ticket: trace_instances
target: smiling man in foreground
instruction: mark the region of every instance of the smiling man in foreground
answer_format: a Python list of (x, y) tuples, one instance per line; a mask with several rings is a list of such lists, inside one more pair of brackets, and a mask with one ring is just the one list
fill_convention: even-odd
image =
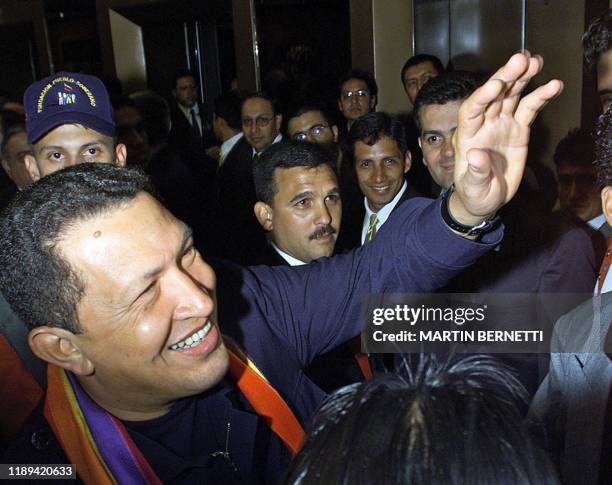
[(368, 293), (433, 291), (499, 242), (502, 229), (487, 221), (516, 193), (525, 165), (530, 126), (539, 110), (563, 88), (559, 81), (551, 81), (519, 101), (521, 91), (542, 66), (541, 58), (517, 54), (461, 106), (456, 136), (455, 187), (439, 201), (415, 200), (397, 209), (372, 242), (348, 254), (297, 267), (243, 269), (219, 264), (214, 270), (193, 248), (190, 231), (148, 193), (147, 179), (138, 172), (97, 164), (77, 166), (49, 175), (19, 194), (0, 221), (0, 290), (30, 329), (29, 344), (37, 356), (50, 363), (44, 415), (60, 445), (32, 446), (31, 435), (47, 426), (41, 415), (1, 462), (75, 463), (80, 478), (87, 483), (231, 483), (239, 479), (249, 483), (276, 483), (303, 438), (302, 426), (307, 425), (325, 394), (303, 375), (303, 369), (315, 357), (360, 333), (360, 296)]

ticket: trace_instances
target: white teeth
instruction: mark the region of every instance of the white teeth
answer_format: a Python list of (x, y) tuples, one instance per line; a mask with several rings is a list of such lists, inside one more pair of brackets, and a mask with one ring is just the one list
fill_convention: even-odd
[(203, 327), (184, 340), (176, 343), (169, 348), (172, 350), (176, 350), (184, 348), (192, 348), (198, 345), (206, 336), (212, 328), (212, 324), (209, 320)]

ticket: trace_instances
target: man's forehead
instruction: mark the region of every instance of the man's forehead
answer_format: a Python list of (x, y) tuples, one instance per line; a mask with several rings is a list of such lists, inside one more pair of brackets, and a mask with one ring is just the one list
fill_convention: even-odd
[(182, 86), (184, 87), (190, 85), (195, 85), (195, 80), (193, 76), (189, 75), (188, 76), (184, 76), (177, 79), (177, 86)]
[(57, 146), (81, 146), (88, 143), (99, 142), (107, 144), (112, 144), (112, 138), (102, 134), (90, 128), (80, 124), (64, 124), (55, 127), (34, 143), (34, 148), (41, 149), (48, 145)]
[(289, 120), (288, 125), (288, 129), (291, 131), (296, 131), (300, 129), (309, 128), (315, 125), (320, 124), (324, 124), (326, 123), (325, 119), (323, 115), (320, 111), (316, 110), (312, 110), (301, 114), (301, 115), (293, 117)]
[(359, 89), (367, 89), (367, 84), (365, 80), (354, 78), (352, 78), (348, 80), (342, 85), (342, 90), (345, 91)]
[(264, 114), (271, 115), (273, 114), (273, 109), (272, 104), (269, 100), (262, 98), (252, 98), (247, 100), (243, 103), (242, 110), (242, 116), (256, 116)]
[(81, 265), (85, 264), (93, 266), (111, 263), (120, 267), (126, 267), (138, 258), (144, 256), (155, 257), (172, 241), (182, 238), (189, 229), (173, 217), (160, 203), (147, 193), (141, 192), (132, 200), (119, 203), (91, 217), (76, 221), (66, 227), (60, 240), (59, 249), (64, 252), (68, 260), (74, 261)]
[(288, 189), (300, 191), (296, 187), (322, 183), (330, 183), (337, 186), (337, 179), (332, 169), (326, 164), (322, 164), (315, 167), (306, 167), (276, 168), (274, 172), (275, 179), (278, 190)]
[(440, 104), (430, 104), (422, 107), (419, 114), (423, 130), (430, 129), (437, 129), (438, 126), (445, 127), (450, 124), (456, 124), (458, 115), (459, 108), (463, 100), (455, 100)]
[(371, 145), (361, 140), (356, 141), (354, 150), (356, 159), (364, 159), (372, 157), (387, 156), (401, 156), (401, 152), (396, 140), (393, 138), (385, 135), (379, 137), (375, 143)]
[(424, 61), (424, 62), (411, 66), (406, 69), (404, 76), (405, 79), (416, 77), (426, 72), (437, 72), (431, 61)]

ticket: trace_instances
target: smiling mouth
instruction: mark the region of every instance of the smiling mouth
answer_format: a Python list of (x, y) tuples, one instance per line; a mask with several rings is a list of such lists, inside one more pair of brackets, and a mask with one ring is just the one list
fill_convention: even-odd
[(377, 192), (382, 192), (387, 191), (390, 187), (390, 185), (386, 185), (384, 186), (375, 186), (371, 187), (371, 189)]
[(185, 339), (170, 346), (170, 350), (176, 350), (193, 348), (199, 345), (205, 338), (208, 334), (212, 328), (212, 322), (209, 320), (205, 325), (191, 335)]

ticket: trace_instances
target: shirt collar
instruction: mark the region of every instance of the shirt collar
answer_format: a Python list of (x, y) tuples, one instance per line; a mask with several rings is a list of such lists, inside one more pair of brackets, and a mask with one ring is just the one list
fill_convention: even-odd
[(605, 216), (603, 213), (586, 222), (592, 228), (596, 230), (599, 230), (604, 223), (606, 222)]
[[(282, 135), (279, 133), (275, 138), (271, 144), (267, 146), (270, 146), (281, 141), (282, 139)], [(252, 155), (254, 156), (259, 153), (262, 153), (267, 147), (261, 152), (257, 152), (253, 147), (252, 150)]]
[(273, 243), (271, 243), (272, 246), (283, 259), (291, 266), (298, 266), (308, 264), (298, 259), (297, 259), (286, 253), (279, 248)]
[(191, 120), (191, 109), (193, 109), (196, 115), (199, 115), (199, 108), (198, 103), (195, 103), (191, 108), (187, 108), (182, 105), (178, 103), (177, 102), (178, 107), (189, 120)]
[[(396, 195), (389, 203), (384, 206), (377, 212), (378, 221), (377, 228), (381, 226), (386, 221), (390, 214), (397, 204), (403, 195), (407, 188), (407, 183), (405, 180), (400, 190)], [(366, 218), (369, 224), (370, 217), (374, 212), (370, 209), (366, 198), (364, 196), (364, 203), (366, 214)]]

